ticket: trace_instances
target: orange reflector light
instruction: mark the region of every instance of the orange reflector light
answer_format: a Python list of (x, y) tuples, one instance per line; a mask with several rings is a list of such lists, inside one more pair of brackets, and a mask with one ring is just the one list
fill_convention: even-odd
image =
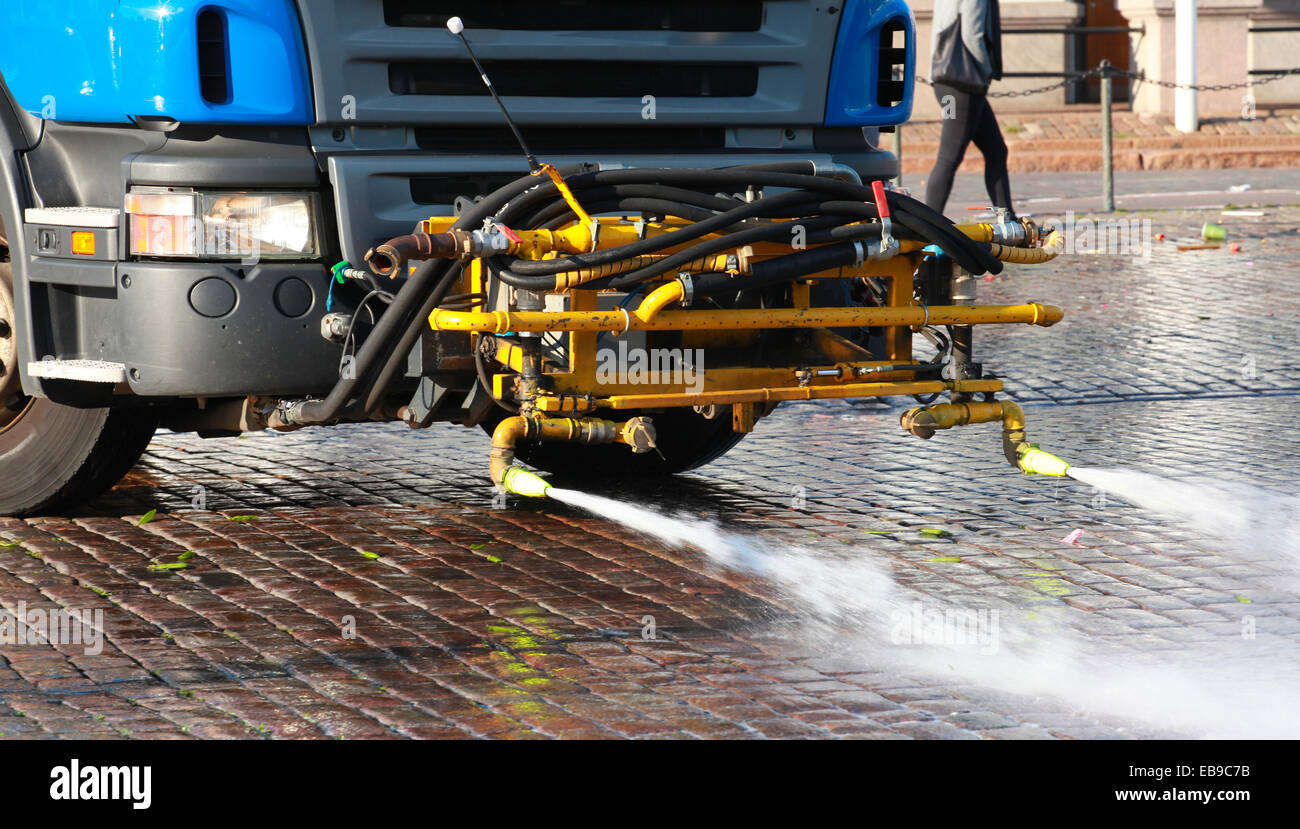
[(89, 231), (74, 231), (71, 235), (71, 245), (73, 254), (86, 255), (95, 255), (95, 236), (93, 232)]

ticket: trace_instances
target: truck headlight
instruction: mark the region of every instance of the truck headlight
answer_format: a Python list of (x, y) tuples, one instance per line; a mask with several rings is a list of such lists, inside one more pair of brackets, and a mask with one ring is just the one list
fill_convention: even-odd
[(211, 192), (142, 187), (131, 189), (125, 200), (125, 211), (130, 217), (129, 251), (137, 256), (183, 257), (213, 259), (233, 258), (314, 259), (319, 257), (319, 201), (315, 193)]

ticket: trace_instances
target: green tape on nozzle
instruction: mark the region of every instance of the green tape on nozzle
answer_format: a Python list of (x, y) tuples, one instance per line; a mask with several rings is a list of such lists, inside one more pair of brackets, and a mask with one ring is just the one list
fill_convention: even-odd
[(1035, 444), (1023, 444), (1019, 449), (1017, 465), (1026, 474), (1033, 474), (1063, 477), (1067, 475), (1071, 465), (1058, 457), (1040, 449)]
[(551, 487), (549, 483), (535, 474), (521, 467), (515, 466), (506, 470), (502, 477), (501, 485), (506, 491), (520, 496), (537, 498), (546, 497)]

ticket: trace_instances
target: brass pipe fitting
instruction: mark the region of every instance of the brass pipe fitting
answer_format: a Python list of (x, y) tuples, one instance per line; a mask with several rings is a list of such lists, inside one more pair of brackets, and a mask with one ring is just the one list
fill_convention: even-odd
[(1004, 418), (1003, 401), (983, 402), (949, 403), (911, 409), (903, 413), (900, 420), (902, 427), (913, 435), (926, 439), (932, 437), (936, 430), (971, 424), (998, 421)]
[(491, 481), (501, 487), (505, 474), (514, 462), (516, 444), (522, 440), (547, 440), (590, 445), (620, 443), (628, 446), (638, 454), (655, 449), (656, 432), (650, 418), (638, 417), (622, 422), (592, 418), (556, 418), (520, 415), (504, 419), (494, 428), (489, 464)]
[(1009, 400), (938, 404), (930, 406), (910, 409), (900, 417), (901, 426), (910, 433), (925, 440), (931, 438), (937, 430), (970, 424), (1001, 421), (1003, 426), (1003, 450), (1008, 462), (1019, 468), (1022, 451), (1026, 438), (1024, 413), (1019, 405)]
[(519, 416), (504, 418), (494, 430), (492, 438), (492, 447), (489, 458), (490, 478), (495, 486), (503, 486), (504, 475), (514, 462), (515, 446), (519, 440), (527, 435), (529, 419)]
[(1019, 465), (1020, 446), (1026, 442), (1024, 411), (1014, 402), (1003, 400), (1001, 404), (1003, 409), (1003, 441), (1004, 455), (1012, 465)]

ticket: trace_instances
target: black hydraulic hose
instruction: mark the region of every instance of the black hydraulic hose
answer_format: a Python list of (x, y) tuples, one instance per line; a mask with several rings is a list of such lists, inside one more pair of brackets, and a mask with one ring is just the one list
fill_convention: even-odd
[[(474, 206), (479, 223), (488, 216), (494, 216), (500, 222), (512, 227), (523, 212), (542, 201), (552, 199), (560, 194), (557, 187), (548, 179), (540, 179), (534, 176), (526, 176), (506, 186), (512, 190), (504, 200), (494, 197), (503, 190), (496, 191)], [(595, 176), (601, 173), (621, 172), (634, 174), (615, 184), (661, 184), (656, 174), (677, 168), (635, 168), (624, 170), (592, 171), (593, 165), (574, 165), (575, 168), (559, 168), (572, 192), (584, 191), (600, 185)], [(718, 169), (742, 174), (746, 171), (765, 174), (776, 172), (810, 176), (816, 167), (807, 161), (793, 161), (731, 166)], [(734, 179), (732, 183), (744, 183), (744, 175)], [(483, 212), (490, 203), (493, 207), (492, 212)], [(701, 169), (700, 172), (718, 172), (710, 169)], [(538, 185), (534, 189), (527, 186), (530, 182)], [(799, 173), (801, 167), (805, 172)]]
[(705, 241), (673, 254), (639, 269), (615, 276), (609, 280), (608, 287), (617, 289), (625, 287), (675, 269), (699, 257), (755, 242), (779, 239), (790, 239), (795, 228), (802, 227), (808, 232), (830, 228), (844, 223), (844, 217), (825, 216), (819, 217), (795, 219), (784, 222), (776, 222)]
[[(604, 212), (612, 210), (625, 210), (660, 211), (671, 212), (684, 218), (691, 218), (696, 209), (669, 202), (642, 198), (631, 198), (605, 202), (596, 202), (586, 205), (593, 212)], [(493, 257), (485, 260), (485, 264), (494, 276), (512, 287), (535, 291), (553, 290), (557, 279), (556, 274), (544, 275), (521, 274), (510, 270), (497, 267), (497, 262), (505, 257)], [(567, 223), (567, 220), (562, 217), (551, 220), (553, 224)], [(702, 219), (712, 214), (706, 211)], [(512, 260), (516, 262), (535, 260)]]
[[(961, 266), (974, 273), (987, 271), (999, 273), (1001, 265), (991, 270), (989, 260), (993, 258), (987, 244), (971, 239), (951, 225), (946, 218), (926, 208), (912, 213), (909, 209), (900, 209), (895, 215), (897, 224), (902, 232), (896, 234), (902, 238), (914, 238), (939, 244), (945, 251), (951, 250), (954, 258)], [(856, 201), (830, 200), (814, 204), (799, 205), (801, 209), (813, 213), (843, 213), (871, 219), (876, 216), (875, 206)], [(937, 216), (940, 221), (936, 223), (931, 218)]]
[[(511, 270), (497, 267), (497, 262), (507, 257), (491, 257), (484, 262), (489, 272), (509, 286), (531, 291), (545, 291), (554, 290), (556, 274), (547, 274), (537, 275), (516, 273)], [(606, 210), (662, 210), (665, 204), (653, 199), (621, 199), (616, 201), (598, 202), (588, 205), (593, 212), (602, 212)], [(693, 209), (680, 205), (671, 212), (678, 214), (686, 213), (685, 219)], [(564, 222), (563, 218), (556, 218), (555, 223)], [(512, 260), (516, 262), (537, 260)], [(703, 253), (695, 253), (695, 256), (703, 256)]]
[[(751, 167), (714, 169), (670, 168), (613, 170), (585, 174), (572, 178), (568, 183), (577, 192), (601, 185), (654, 182), (659, 184), (769, 186), (814, 190), (874, 206), (871, 190), (865, 186), (816, 176), (757, 170)], [(893, 191), (887, 191), (889, 204), (898, 221), (961, 259), (964, 267), (975, 272), (1000, 272), (1002, 265), (990, 252), (986, 244), (975, 242), (957, 231), (947, 219), (918, 201)], [(604, 257), (593, 261), (587, 253), (581, 262), (566, 263), (561, 260), (529, 263), (513, 270), (520, 273), (550, 272), (604, 263)], [(622, 247), (603, 250), (610, 261), (652, 251)], [(527, 195), (525, 199), (552, 198), (553, 187), (549, 190), (545, 187)], [(792, 195), (783, 193), (747, 204), (773, 206), (773, 201)], [(748, 215), (759, 215), (764, 211), (761, 207)]]
[[(838, 217), (841, 225), (807, 235), (806, 242), (810, 244), (823, 244), (852, 239), (880, 238), (881, 223), (852, 223), (858, 220), (853, 214)], [(662, 207), (653, 199), (622, 199), (596, 202), (584, 205), (593, 213), (612, 212), (616, 210), (653, 210)], [(496, 273), (508, 285), (536, 290), (545, 290), (555, 284), (551, 277), (531, 277), (506, 271)], [(801, 206), (810, 208), (809, 212), (817, 212), (822, 208), (833, 209), (847, 213), (868, 213), (875, 217), (875, 207), (855, 201), (828, 201), (824, 203), (812, 202)], [(572, 220), (573, 212), (563, 200), (558, 203), (559, 210), (547, 210), (550, 225), (557, 226)], [(670, 211), (677, 216), (690, 219), (695, 211), (679, 204)], [(900, 226), (900, 238), (923, 238), (904, 227)], [(708, 254), (697, 247), (691, 247), (690, 259)], [(723, 248), (734, 247), (738, 240), (729, 238)], [(771, 222), (760, 225), (740, 226), (746, 230), (760, 226), (772, 227)], [(789, 213), (799, 217), (803, 210), (791, 209)], [(751, 279), (743, 279), (744, 286), (751, 286)], [(646, 186), (643, 191), (655, 191), (654, 187)], [(736, 280), (727, 276), (728, 284)], [(802, 273), (816, 273), (813, 269)], [(616, 189), (624, 192), (624, 186)]]
[(752, 291), (762, 290), (809, 274), (853, 264), (861, 255), (855, 242), (840, 242), (806, 250), (754, 264), (749, 275), (740, 276), (727, 273), (705, 273), (693, 275), (691, 281), (693, 293), (698, 296), (709, 296), (723, 292)]
[(388, 386), (396, 374), (407, 361), (411, 350), (427, 325), (427, 319), (435, 307), (442, 303), (448, 291), (460, 278), (463, 268), (461, 262), (455, 262), (450, 268), (416, 313), (414, 319), (404, 330), (401, 338), (386, 360), (376, 380), (370, 389), (361, 408), (362, 413), (370, 413), (380, 401)]
[(753, 263), (750, 278), (743, 281), (742, 287), (749, 288), (751, 284), (763, 287), (818, 272), (853, 264), (864, 258), (866, 243), (845, 241), (800, 251), (769, 260)]
[[(369, 413), (378, 403), (422, 332), (430, 314), (460, 277), (461, 269), (460, 261), (447, 267), (446, 273), (426, 298), (413, 317), (409, 317), (395, 346), (387, 346), (383, 365), (375, 380), (356, 390), (357, 382), (352, 383), (357, 396), (366, 395), (360, 412)], [(548, 187), (555, 191), (555, 183), (532, 174), (526, 174), (499, 188), (461, 214), (452, 227), (459, 230), (477, 229), (485, 219), (507, 208), (511, 201), (531, 190)], [(559, 168), (560, 174), (577, 175), (588, 173), (593, 165), (578, 164)], [(356, 376), (360, 378), (370, 365), (360, 365), (360, 354), (357, 358)], [(349, 392), (344, 397), (344, 403), (353, 395)], [(390, 316), (384, 313), (379, 322)], [(373, 333), (365, 342), (375, 339)], [(389, 313), (394, 312), (390, 304)]]
[[(457, 219), (453, 228), (475, 230), (481, 227), (485, 219), (494, 218), (504, 223), (504, 215), (513, 217), (542, 200), (547, 200), (559, 195), (558, 189), (549, 178), (529, 173), (488, 194), (481, 200), (475, 203)], [(561, 175), (573, 180), (584, 179), (596, 169), (596, 164), (582, 163), (557, 168)]]
[[(378, 360), (388, 361), (392, 353), (391, 349), (399, 335), (404, 340), (413, 327), (418, 332), (428, 314), (411, 316), (418, 302), (421, 308), (428, 305), (429, 292), (444, 284), (443, 295), (451, 283), (443, 278), (449, 266), (446, 260), (428, 260), (420, 264), (402, 286), (358, 351), (351, 376), (339, 380), (325, 398), (300, 402), (294, 409), (293, 422), (302, 425), (328, 422), (337, 418), (353, 397), (368, 393), (373, 386), (369, 379)], [(459, 229), (477, 229), (483, 221), (504, 209), (513, 200), (533, 189), (555, 189), (553, 183), (530, 174), (526, 174), (492, 193), (463, 213), (454, 226)], [(577, 177), (592, 172), (594, 165), (580, 164), (560, 168), (563, 175)]]
[[(718, 170), (661, 168), (654, 170), (616, 170), (602, 171), (581, 177), (587, 181), (603, 183), (622, 183), (636, 180), (641, 174), (652, 173), (655, 180), (665, 183), (700, 183), (758, 185), (816, 190), (870, 204), (874, 197), (869, 187), (821, 177), (775, 172), (758, 172), (732, 168)], [(1001, 272), (1002, 263), (992, 256), (986, 244), (976, 242), (957, 231), (948, 219), (917, 200), (894, 191), (887, 191), (887, 199), (892, 212), (904, 224), (902, 216), (914, 217), (913, 229), (919, 232), (922, 226), (931, 231), (925, 235), (950, 253), (955, 250), (969, 252), (969, 262), (965, 267), (973, 272)]]
[[(583, 192), (583, 207), (590, 213), (606, 212), (598, 209), (594, 204), (630, 197), (656, 198), (710, 211), (725, 211), (746, 203), (734, 198), (719, 196), (682, 188), (660, 186), (648, 184), (593, 187)], [(528, 216), (520, 222), (520, 226), (526, 228), (539, 227), (559, 217), (577, 218), (568, 205), (557, 193), (557, 197), (545, 207)]]
[[(566, 180), (572, 191), (592, 194), (590, 198), (601, 199), (616, 187), (641, 187), (643, 192), (626, 191), (619, 195), (645, 195), (666, 196), (710, 208), (727, 209), (743, 203), (739, 200), (682, 188), (664, 186), (655, 175), (667, 168), (622, 170), (634, 174), (632, 182), (611, 186), (600, 185), (589, 174), (579, 175)], [(548, 207), (554, 207), (560, 196), (554, 184), (548, 181), (537, 188), (510, 202), (495, 218), (506, 225), (525, 227), (534, 225), (519, 217), (528, 215), (524, 211), (533, 208), (542, 201), (546, 201)], [(722, 168), (729, 170), (754, 170), (761, 173), (771, 165), (754, 165), (735, 168)], [(780, 162), (783, 168), (808, 165)]]
[[(610, 187), (597, 187), (583, 192), (584, 207), (589, 214), (616, 212), (627, 208), (618, 206), (620, 198), (642, 197), (673, 201), (675, 206), (670, 215), (688, 219), (695, 215), (706, 219), (710, 213), (700, 214), (699, 210), (722, 212), (747, 203), (739, 199), (672, 187), (662, 187), (654, 185), (618, 185)], [(547, 206), (528, 216), (517, 224), (522, 228), (544, 228), (555, 229), (576, 220), (577, 216), (565, 201), (557, 195)], [(806, 203), (765, 209), (756, 214), (755, 219), (796, 217), (822, 212), (818, 208), (825, 200), (813, 197)], [(844, 211), (851, 214), (863, 214), (862, 208), (866, 208), (866, 217), (875, 218), (874, 205), (865, 205), (860, 202), (835, 202), (853, 206), (858, 209)], [(736, 227), (740, 229), (755, 220), (751, 219), (738, 223)]]
[[(786, 187), (792, 190), (720, 211), (678, 231), (611, 249), (556, 260), (534, 261), (502, 261), (496, 264), (500, 272), (516, 266), (523, 276), (550, 276), (566, 270), (595, 266), (665, 249), (734, 225), (747, 218), (775, 215), (809, 204), (809, 191), (823, 192), (851, 202), (841, 213), (867, 218), (875, 216), (871, 190), (864, 186), (815, 176), (811, 163), (799, 161), (715, 169), (636, 169), (588, 172), (591, 166), (583, 165), (565, 170), (568, 185), (576, 192), (603, 186), (648, 185), (664, 194), (666, 184), (760, 186)], [(445, 261), (431, 260), (418, 266), (358, 352), (355, 376), (339, 381), (326, 399), (302, 402), (295, 418), (296, 422), (325, 422), (336, 417), (354, 393), (366, 394), (366, 410), (376, 402), (425, 323), (426, 317), (457, 278)], [(968, 270), (999, 272), (1002, 264), (992, 257), (988, 247), (965, 237), (944, 217), (915, 200), (892, 191), (886, 194), (898, 225), (940, 245)], [(651, 266), (609, 280), (610, 287), (620, 287), (662, 273), (699, 256), (752, 241), (774, 238), (800, 222), (810, 231), (859, 232), (842, 226), (846, 216), (824, 216), (777, 223), (734, 232), (672, 255)], [(454, 225), (457, 229), (476, 228), (488, 217), (512, 217), (528, 210), (537, 211), (540, 201), (554, 202), (559, 193), (554, 183), (526, 174), (471, 207)], [(677, 204), (712, 208), (707, 194), (676, 192)], [(837, 251), (819, 255), (838, 259), (853, 245), (831, 246)], [(374, 382), (369, 382), (376, 360), (384, 358), (384, 365)], [(791, 262), (779, 267), (791, 270)]]
[(428, 260), (420, 265), (402, 286), (356, 354), (353, 373), (339, 380), (325, 398), (300, 402), (294, 409), (293, 422), (301, 424), (323, 423), (337, 418), (353, 395), (362, 390), (358, 389), (377, 360), (382, 358), (386, 343), (394, 336), (409, 316), (412, 308), (428, 287), (440, 277), (449, 265), (445, 260)]
[(703, 221), (719, 214), (711, 210), (673, 200), (653, 197), (625, 197), (595, 202), (583, 205), (591, 214), (624, 211), (639, 211), (652, 215), (670, 214), (694, 222)]
[(691, 283), (695, 296), (711, 296), (722, 292), (759, 291), (814, 273), (854, 264), (859, 258), (858, 242), (840, 242), (787, 255), (753, 265), (749, 275), (736, 275), (728, 273), (705, 273), (692, 275)]
[(808, 243), (825, 245), (752, 264), (749, 276), (724, 273), (705, 273), (692, 275), (692, 289), (696, 295), (706, 296), (725, 291), (760, 290), (810, 274), (855, 263), (859, 254), (854, 241), (866, 239), (880, 239), (882, 227), (879, 223), (867, 224), (843, 225), (807, 234)]
[[(878, 223), (860, 224), (844, 224), (830, 229), (809, 234), (807, 240), (808, 244), (823, 244), (831, 242), (872, 238), (881, 238), (883, 226)], [(899, 228), (906, 232), (894, 234), (896, 238), (913, 239), (913, 234), (905, 229)]]
[(895, 215), (897, 223), (917, 234), (922, 238), (936, 244), (956, 262), (969, 272), (976, 274), (987, 272), (992, 273), (1000, 273), (1003, 268), (1002, 263), (992, 256), (990, 246), (967, 237), (951, 225), (944, 226), (932, 224), (922, 217), (901, 211)]
[(613, 248), (549, 260), (521, 260), (505, 256), (494, 257), (497, 261), (493, 263), (497, 269), (509, 270), (522, 275), (550, 275), (565, 271), (602, 265), (641, 255), (652, 254), (728, 227), (743, 219), (757, 215), (766, 206), (779, 206), (807, 199), (807, 193), (794, 191), (743, 204), (728, 211), (716, 214), (679, 230)]
[(487, 374), (484, 357), (480, 350), (476, 348), (474, 352), (475, 369), (479, 385), (496, 404), (510, 412), (515, 414), (519, 413), (519, 407), (505, 400), (496, 397), (490, 380)]

